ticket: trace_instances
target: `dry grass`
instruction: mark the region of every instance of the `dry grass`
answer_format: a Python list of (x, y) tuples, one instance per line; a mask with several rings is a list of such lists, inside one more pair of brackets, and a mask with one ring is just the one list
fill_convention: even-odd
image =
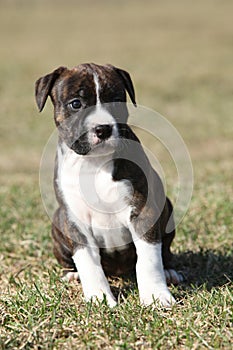
[[(86, 1), (49, 1), (0, 1), (0, 28), (1, 46), (0, 69), (0, 101), (1, 115), (0, 138), (1, 145), (0, 160), (0, 230), (1, 234), (0, 257), (0, 349), (150, 349), (154, 348), (169, 349), (232, 349), (233, 303), (232, 273), (233, 259), (232, 236), (232, 166), (233, 150), (232, 141), (233, 43), (232, 18), (233, 4), (229, 1), (149, 1), (145, 2), (135, 1)], [(112, 311), (103, 304), (97, 306), (84, 304), (79, 284), (69, 286), (61, 282), (59, 278), (61, 271), (53, 257), (50, 236), (50, 223), (45, 214), (41, 203), (38, 185), (38, 169), (43, 147), (54, 128), (51, 116), (52, 108), (48, 105), (43, 116), (39, 117), (34, 102), (33, 82), (41, 75), (60, 65), (72, 66), (85, 61), (101, 63), (109, 62), (130, 71), (136, 86), (138, 103), (155, 109), (165, 116), (175, 125), (187, 144), (193, 161), (195, 178), (194, 192), (189, 212), (180, 225), (173, 249), (176, 253), (176, 265), (188, 275), (188, 282), (178, 288), (171, 288), (179, 303), (171, 312), (156, 308), (142, 308), (138, 302), (138, 294), (134, 281), (113, 280), (112, 284), (119, 296), (120, 304)], [(172, 189), (172, 177), (168, 176), (168, 183)]]

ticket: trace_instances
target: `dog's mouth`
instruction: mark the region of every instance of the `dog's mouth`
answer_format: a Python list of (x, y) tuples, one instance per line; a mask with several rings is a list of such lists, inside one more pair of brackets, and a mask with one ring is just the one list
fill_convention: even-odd
[(84, 140), (79, 139), (77, 140), (72, 144), (70, 148), (75, 152), (80, 155), (86, 155), (90, 152), (91, 148), (89, 143), (88, 141), (84, 141)]

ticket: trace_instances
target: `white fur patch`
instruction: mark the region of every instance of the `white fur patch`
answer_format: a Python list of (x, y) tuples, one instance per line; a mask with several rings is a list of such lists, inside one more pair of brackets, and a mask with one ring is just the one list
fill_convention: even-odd
[(141, 239), (138, 239), (136, 235), (134, 235), (134, 242), (136, 247), (137, 255), (137, 261), (136, 268), (137, 280), (139, 291), (140, 300), (143, 305), (149, 305), (156, 301), (160, 304), (165, 307), (171, 307), (171, 305), (175, 304), (175, 300), (172, 296), (167, 286), (164, 272), (163, 267), (161, 253), (161, 243), (153, 244), (148, 243)]
[(83, 290), (86, 301), (104, 300), (106, 298), (107, 303), (111, 307), (115, 307), (116, 303), (115, 299), (110, 289), (110, 287), (101, 265), (99, 253), (99, 249), (97, 248), (84, 247), (77, 250), (73, 257), (74, 262), (77, 268), (82, 285)]
[(57, 182), (61, 193), (68, 209), (69, 218), (86, 237), (90, 246), (95, 246), (98, 242), (100, 247), (105, 247), (110, 250), (116, 247), (122, 246), (132, 241), (131, 235), (127, 231), (131, 210), (127, 203), (133, 194), (132, 187), (129, 181), (113, 181), (112, 177), (113, 163), (110, 156), (106, 157), (88, 157), (78, 155), (64, 144), (62, 144), (63, 152), (58, 148), (58, 162), (59, 174)]
[(75, 281), (79, 280), (79, 276), (78, 272), (70, 272), (72, 271), (68, 272), (63, 276), (62, 280), (65, 281), (69, 282), (74, 281)]
[(101, 107), (101, 105), (97, 105), (94, 111), (87, 116), (85, 123), (86, 129), (89, 130), (90, 137), (92, 134), (90, 133), (94, 133), (94, 128), (99, 125), (102, 125), (107, 124), (112, 126), (112, 136), (107, 140), (111, 139), (116, 138), (118, 137), (118, 133), (116, 121), (108, 111)]
[(100, 104), (99, 91), (99, 87), (100, 89), (99, 84), (99, 82), (98, 77), (96, 73), (93, 74), (93, 75), (96, 91), (96, 104), (98, 105)]

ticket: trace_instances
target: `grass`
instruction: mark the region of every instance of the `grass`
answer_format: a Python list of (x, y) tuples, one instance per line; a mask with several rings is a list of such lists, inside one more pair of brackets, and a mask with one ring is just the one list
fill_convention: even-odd
[[(145, 4), (138, 1), (129, 1), (115, 3), (102, 0), (98, 2), (50, 1), (0, 2), (0, 33), (1, 39), (0, 76), (0, 106), (1, 110), (0, 139), (0, 234), (0, 349), (99, 349), (231, 349), (233, 336), (233, 296), (232, 197), (232, 160), (233, 156), (232, 137), (232, 68), (232, 40), (232, 3), (226, 0), (216, 1), (192, 2), (181, 0), (175, 2), (149, 1)], [(81, 288), (77, 282), (69, 285), (60, 281), (61, 271), (53, 256), (49, 221), (42, 206), (38, 183), (38, 171), (43, 148), (54, 128), (51, 116), (53, 108), (48, 104), (43, 115), (39, 116), (35, 106), (33, 86), (35, 79), (60, 65), (72, 66), (85, 61), (101, 63), (109, 62), (130, 71), (135, 83), (138, 103), (153, 108), (168, 118), (181, 134), (188, 146), (193, 163), (195, 179), (193, 196), (189, 211), (179, 226), (173, 248), (176, 266), (188, 276), (187, 282), (171, 289), (179, 304), (169, 311), (157, 307), (143, 308), (139, 305), (138, 292), (134, 280), (111, 279), (111, 285), (120, 303), (113, 311), (103, 303), (99, 305), (86, 305), (83, 300)], [(170, 190), (173, 186), (172, 167), (168, 165), (167, 183)], [(151, 145), (157, 149), (159, 160), (164, 156), (158, 145)]]

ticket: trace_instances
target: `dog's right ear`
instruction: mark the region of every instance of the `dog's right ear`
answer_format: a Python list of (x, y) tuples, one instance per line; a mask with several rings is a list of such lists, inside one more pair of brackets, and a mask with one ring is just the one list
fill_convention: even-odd
[(55, 82), (62, 73), (63, 71), (67, 69), (68, 68), (63, 67), (59, 67), (51, 73), (45, 76), (38, 79), (35, 84), (35, 96), (37, 105), (40, 112), (42, 111), (46, 102), (47, 98), (50, 94), (52, 88)]

